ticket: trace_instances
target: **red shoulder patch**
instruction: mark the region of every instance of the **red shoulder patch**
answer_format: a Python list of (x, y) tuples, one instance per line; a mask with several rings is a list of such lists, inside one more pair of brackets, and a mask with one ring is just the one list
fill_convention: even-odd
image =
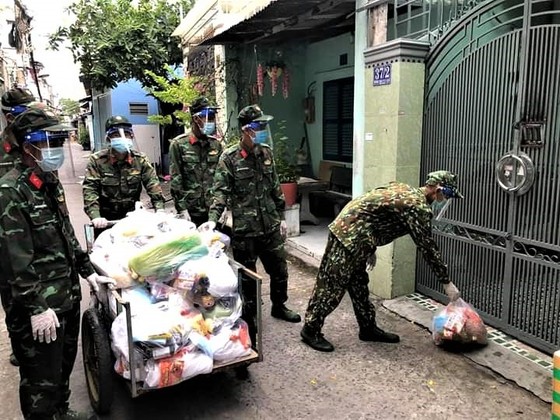
[(31, 183), (36, 189), (40, 189), (42, 187), (43, 183), (43, 182), (33, 171), (29, 177), (30, 184)]
[(12, 146), (9, 142), (5, 141), (3, 143), (3, 148), (6, 153), (10, 153), (11, 149), (12, 151)]
[(248, 154), (246, 150), (244, 149), (243, 148), (240, 152), (241, 156), (245, 159), (247, 158)]

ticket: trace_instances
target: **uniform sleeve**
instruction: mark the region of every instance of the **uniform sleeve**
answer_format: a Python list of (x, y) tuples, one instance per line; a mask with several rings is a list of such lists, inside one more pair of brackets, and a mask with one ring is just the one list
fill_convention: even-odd
[(413, 240), (422, 253), (426, 261), (430, 266), (440, 282), (445, 284), (450, 282), (448, 272), (447, 266), (443, 261), (438, 247), (432, 235), (431, 214), (427, 212), (408, 211), (403, 214), (410, 229), (410, 234)]
[(0, 188), (0, 246), (2, 258), (2, 268), (5, 273), (12, 291), (12, 296), (14, 300), (29, 310), (31, 315), (41, 313), (48, 309), (46, 299), (42, 296), (37, 274), (32, 264), (34, 253), (33, 238), (30, 225), (21, 207), (22, 199), (12, 188)]
[(93, 156), (91, 156), (86, 167), (86, 171), (82, 188), (84, 203), (84, 210), (90, 219), (100, 218), (100, 210), (99, 197), (101, 189), (101, 174), (99, 173), (99, 169)]
[(172, 141), (169, 149), (170, 169), (171, 178), (170, 187), (170, 191), (173, 198), (175, 207), (178, 213), (179, 213), (187, 209), (184, 199), (185, 196), (183, 188), (183, 180), (181, 152), (181, 145), (176, 141)]
[(279, 215), (281, 216), (281, 219), (284, 219), (285, 199), (281, 189), (278, 175), (276, 170), (276, 166), (274, 164), (273, 170), (273, 174), (272, 197)]
[(165, 203), (163, 196), (162, 189), (159, 180), (155, 171), (153, 167), (146, 156), (142, 156), (142, 182), (145, 189), (147, 193), (151, 200), (153, 207), (157, 210), (164, 209)]
[(214, 176), (213, 186), (214, 196), (213, 202), (209, 210), (209, 221), (218, 222), (227, 205), (233, 189), (233, 173), (226, 154), (222, 154), (219, 160)]

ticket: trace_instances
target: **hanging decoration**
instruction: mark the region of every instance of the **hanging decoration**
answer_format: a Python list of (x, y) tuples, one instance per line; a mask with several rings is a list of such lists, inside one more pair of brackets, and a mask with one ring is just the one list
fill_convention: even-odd
[(259, 96), (263, 96), (264, 90), (264, 73), (263, 66), (259, 63), (257, 67), (257, 88), (258, 94)]
[[(284, 98), (288, 98), (289, 84), (289, 73), (287, 68), (283, 62), (277, 61), (270, 61), (265, 64), (264, 68), (270, 80), (271, 84), (271, 95), (275, 96), (278, 89), (278, 85), (280, 77), (283, 76), (282, 83), (282, 93)], [(263, 68), (259, 63), (257, 70), (257, 83), (259, 79), (259, 68), (262, 69)], [(263, 81), (263, 89), (264, 87), (264, 79)]]
[(283, 98), (286, 99), (288, 98), (289, 88), (290, 76), (289, 72), (287, 68), (285, 68), (283, 73), (284, 73), (283, 77), (282, 90)]

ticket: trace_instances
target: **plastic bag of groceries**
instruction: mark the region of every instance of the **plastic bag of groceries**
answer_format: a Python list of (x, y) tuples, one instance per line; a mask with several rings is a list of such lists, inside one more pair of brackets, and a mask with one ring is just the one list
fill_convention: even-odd
[(487, 331), (483, 321), (476, 311), (466, 302), (462, 298), (451, 302), (434, 316), (432, 327), (432, 336), (435, 344), (439, 346), (449, 344), (470, 344), (487, 345)]

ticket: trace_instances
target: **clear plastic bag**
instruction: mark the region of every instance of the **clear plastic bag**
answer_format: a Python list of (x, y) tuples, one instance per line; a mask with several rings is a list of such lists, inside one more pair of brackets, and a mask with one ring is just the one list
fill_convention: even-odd
[(447, 343), (472, 344), (487, 345), (487, 331), (483, 321), (476, 311), (466, 302), (462, 298), (455, 301), (451, 302), (434, 316), (432, 326), (432, 336), (436, 345), (444, 345)]

